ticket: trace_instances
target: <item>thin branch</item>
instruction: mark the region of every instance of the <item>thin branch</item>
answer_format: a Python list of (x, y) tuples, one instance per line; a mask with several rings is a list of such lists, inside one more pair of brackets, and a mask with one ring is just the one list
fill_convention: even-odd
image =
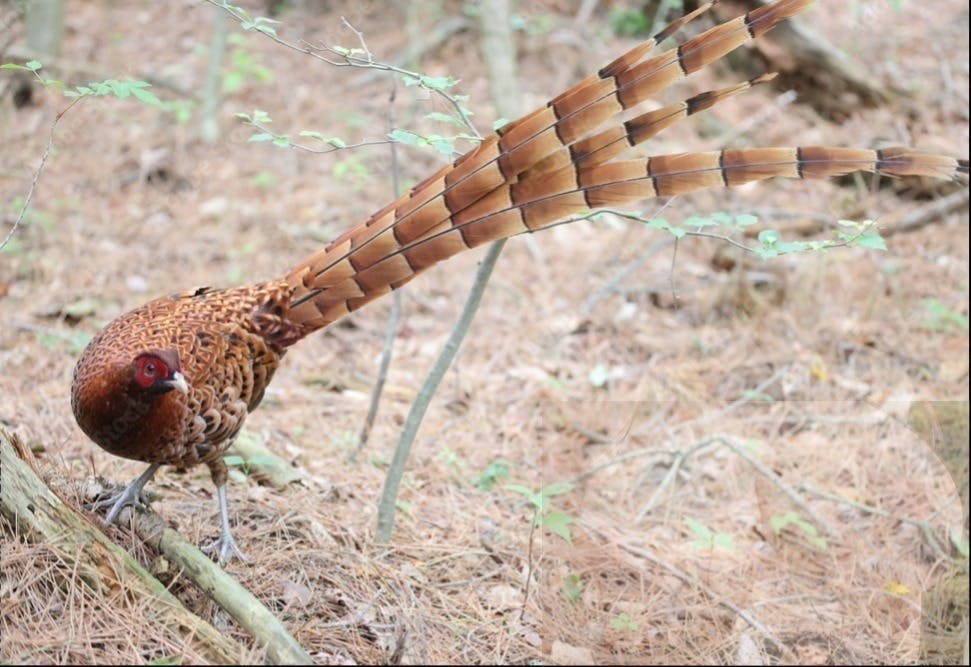
[(790, 655), (788, 647), (779, 639), (749, 611), (740, 607), (716, 592), (701, 581), (693, 577), (674, 565), (662, 560), (645, 549), (626, 543), (618, 539), (613, 539), (599, 531), (587, 525), (587, 529), (597, 534), (603, 539), (613, 543), (625, 551), (654, 565), (662, 568), (687, 585), (700, 591), (720, 606), (735, 614), (753, 629), (758, 632), (770, 642), (784, 655)]
[[(401, 294), (400, 290), (394, 290), (392, 297), (391, 310), (386, 329), (379, 365), (378, 373), (372, 389), (370, 405), (359, 435), (357, 446), (353, 449), (349, 457), (350, 462), (356, 461), (358, 455), (367, 442), (375, 419), (392, 357), (394, 343), (401, 312)], [(400, 195), (400, 178), (397, 146), (396, 142), (391, 142), (389, 147), (391, 162), (392, 190), (396, 200)], [(393, 81), (388, 103), (388, 115), (387, 119), (389, 128), (393, 127), (395, 122), (395, 111), (394, 106), (397, 88)]]
[(523, 623), (525, 616), (533, 570), (533, 549), (536, 533), (536, 529), (539, 517), (537, 509), (534, 509), (528, 538), (527, 565), (525, 576), (523, 599), (523, 603), (520, 609), (519, 621)]
[(732, 450), (764, 477), (773, 484), (810, 518), (817, 525), (831, 538), (839, 538), (839, 532), (811, 507), (799, 494), (795, 489), (783, 481), (781, 477), (774, 472), (770, 468), (747, 452), (731, 438), (727, 436), (715, 436), (719, 442)]
[(951, 558), (941, 545), (933, 533), (933, 528), (927, 520), (900, 515), (863, 503), (804, 484), (796, 485), (797, 490), (825, 499), (850, 506), (866, 513), (889, 518), (910, 524), (920, 529), (928, 543), (941, 557), (947, 559)]
[(255, 25), (235, 7), (224, 1), (216, 0), (205, 0), (211, 4), (222, 9), (247, 29), (251, 28), (284, 47), (327, 63), (337, 67), (353, 67), (385, 71), (405, 76), (415, 80), (419, 86), (442, 97), (455, 111), (456, 115), (470, 131), (479, 135), (456, 98), (440, 88), (427, 86), (421, 74), (416, 72), (375, 60), (367, 47), (362, 34), (345, 19), (341, 19), (345, 26), (357, 36), (363, 56), (355, 54), (355, 50), (339, 47), (332, 47), (324, 45), (314, 45), (303, 40), (299, 45), (279, 37), (272, 29)]
[(287, 147), (313, 154), (326, 154), (338, 151), (360, 148), (361, 147), (400, 143), (391, 139), (371, 140), (366, 140), (349, 144), (341, 142), (339, 144), (333, 139), (325, 141), (331, 146), (327, 148), (316, 148), (297, 142), (291, 141), (289, 135), (277, 133), (265, 125), (251, 118), (243, 120), (245, 123), (253, 127), (263, 133), (270, 135), (276, 140), (285, 138)]
[(477, 310), (489, 278), (506, 240), (493, 242), (480, 264), (468, 296), (461, 312), (440, 353), (419, 390), (406, 419), (383, 487), (378, 509), (377, 531), (375, 537), (378, 543), (388, 543), (394, 518), (395, 500), (411, 446), (432, 398), (456, 354)]
[[(615, 272), (613, 276), (607, 280), (592, 294), (585, 300), (581, 307), (581, 313), (589, 314), (598, 301), (609, 292), (616, 291), (617, 285), (631, 273), (642, 265), (652, 256), (675, 241), (673, 237), (667, 237), (656, 241), (648, 246), (637, 256)], [(671, 203), (671, 199), (656, 211), (655, 218)]]
[[(605, 469), (628, 461), (635, 458), (661, 454), (672, 457), (676, 460), (680, 457), (687, 457), (704, 447), (713, 444), (717, 441), (717, 436), (709, 436), (698, 441), (685, 449), (675, 449), (671, 451), (660, 451), (655, 447), (647, 448), (626, 453), (596, 466), (577, 475), (571, 481), (578, 483)], [(771, 376), (757, 385), (753, 390), (745, 392), (741, 397), (715, 413), (706, 413), (699, 418), (678, 425), (678, 429), (705, 423), (713, 419), (721, 417), (741, 406), (752, 401), (789, 369), (787, 365), (778, 370)], [(643, 509), (640, 516), (647, 512)]]
[(641, 522), (644, 518), (654, 507), (661, 495), (674, 481), (678, 472), (684, 463), (693, 455), (702, 449), (717, 443), (717, 437), (704, 438), (686, 449), (676, 451), (670, 468), (661, 482), (654, 490), (649, 498), (642, 507), (635, 518), (635, 523)]
[(14, 220), (11, 228), (3, 240), (0, 244), (0, 252), (7, 245), (19, 227), (25, 216), (37, 185), (44, 169), (53, 147), (54, 136), (56, 127), (61, 118), (76, 104), (83, 98), (79, 97), (70, 102), (66, 108), (57, 113), (51, 124), (47, 143), (43, 152), (40, 163), (34, 173), (33, 178), (25, 196), (19, 213)]
[(883, 236), (887, 237), (900, 233), (911, 232), (936, 222), (945, 220), (949, 214), (966, 209), (969, 201), (969, 190), (965, 188), (944, 197), (933, 201), (902, 217), (898, 222), (888, 223), (887, 227), (883, 232)]
[[(397, 494), (410, 450), (431, 400), (460, 346), (470, 326), (496, 263), (507, 240), (503, 239), (492, 243), (480, 263), (462, 309), (439, 355), (421, 386), (406, 419), (387, 474), (378, 507), (377, 528), (375, 538), (378, 543), (389, 543), (394, 519)], [(482, 8), (483, 36), (490, 32), (504, 34), (508, 47), (483, 48), (483, 52), (491, 58), (507, 58), (507, 77), (515, 77), (510, 27), (508, 20), (508, 7), (495, 9)], [(514, 115), (505, 113), (512, 107), (519, 106), (519, 100), (505, 99), (496, 92), (500, 83), (493, 80), (494, 100), (500, 115)], [(480, 136), (460, 106), (456, 104), (457, 112), (476, 136)], [(490, 79), (493, 72), (490, 67)]]

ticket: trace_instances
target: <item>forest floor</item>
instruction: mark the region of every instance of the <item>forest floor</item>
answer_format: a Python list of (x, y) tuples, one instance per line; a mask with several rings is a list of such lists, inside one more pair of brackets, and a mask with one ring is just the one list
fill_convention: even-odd
[[(303, 482), (275, 490), (237, 472), (229, 488), (235, 532), (250, 560), (227, 565), (320, 663), (873, 663), (916, 662), (929, 616), (925, 601), (954, 570), (965, 522), (955, 484), (912, 410), (916, 400), (968, 403), (968, 210), (887, 237), (888, 250), (844, 249), (788, 255), (767, 262), (737, 255), (726, 269), (724, 241), (691, 237), (674, 244), (663, 232), (613, 218), (567, 225), (508, 244), (465, 345), (432, 404), (411, 454), (390, 546), (374, 545), (376, 503), (402, 422), (461, 305), (481, 251), (461, 255), (407, 285), (386, 392), (370, 440), (352, 463), (380, 353), (391, 300), (377, 302), (292, 349), (247, 428), (304, 474)], [(314, 130), (352, 142), (381, 139), (387, 130), (391, 80), (387, 74), (328, 66), (233, 25), (220, 140), (212, 145), (198, 139), (198, 102), (184, 119), (132, 100), (86, 99), (61, 118), (27, 217), (0, 256), (0, 424), (35, 449), (44, 479), (77, 507), (85, 479), (128, 481), (143, 469), (92, 446), (74, 423), (69, 401), (72, 366), (85, 342), (108, 320), (154, 296), (204, 285), (223, 286), (273, 277), (392, 198), (391, 162), (386, 144), (319, 155), (246, 140), (254, 132), (233, 116), (265, 109), (280, 134)], [(889, 103), (832, 122), (768, 85), (672, 128), (648, 146), (654, 154), (758, 144), (911, 145), (966, 158), (968, 141), (968, 2), (819, 1), (804, 20), (858, 62), (871, 80), (904, 91)], [(143, 599), (98, 597), (82, 586), (55, 545), (24, 542), (3, 524), (0, 663), (177, 663), (203, 660), (183, 639), (151, 627)], [(71, 84), (107, 77), (163, 80), (152, 89), (166, 101), (202, 94), (213, 9), (203, 4), (70, 1), (63, 62), (89, 63), (95, 74), (74, 75)], [(671, 223), (719, 212), (754, 214), (793, 241), (809, 226), (828, 239), (837, 219), (875, 219), (886, 233), (962, 186), (862, 177), (839, 182), (773, 182), (676, 198), (660, 214)], [(635, 43), (610, 32), (603, 5), (587, 27), (574, 25), (572, 2), (524, 2), (518, 52), (526, 108), (534, 108)], [(404, 64), (409, 42), (420, 42), (465, 6), (448, 1), (442, 14), (406, 18), (398, 3), (297, 3), (277, 16), (281, 36), (357, 46), (341, 15), (363, 33), (376, 59)], [(58, 91), (35, 88), (32, 103), (16, 108), (9, 93), (0, 98), (0, 237), (8, 233), (47, 145), (51, 122), (68, 101)], [(190, 541), (202, 545), (217, 532), (216, 501), (206, 469), (163, 470), (155, 477), (153, 508)], [(495, 116), (472, 24), (424, 53), (417, 67), (426, 74), (455, 76), (483, 132)], [(396, 126), (446, 134), (454, 130), (423, 118), (445, 108), (439, 98), (397, 85)], [(262, 657), (245, 632), (190, 583), (176, 575), (169, 587), (187, 606)], [(573, 486), (548, 501), (569, 528), (569, 540), (533, 523), (533, 508), (515, 485), (535, 490), (566, 481)], [(403, 184), (411, 185), (442, 164), (435, 151), (404, 147), (398, 160)], [(665, 101), (751, 76), (718, 65), (678, 86)], [(123, 525), (106, 533), (148, 565), (157, 558)], [(784, 645), (781, 651), (736, 612), (743, 609)], [(0, 43), (22, 39), (16, 21), (0, 31)]]

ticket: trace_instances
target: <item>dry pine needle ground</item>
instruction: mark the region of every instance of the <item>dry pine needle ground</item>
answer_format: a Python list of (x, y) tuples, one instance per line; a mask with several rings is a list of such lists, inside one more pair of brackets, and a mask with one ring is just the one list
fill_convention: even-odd
[[(276, 491), (238, 476), (231, 485), (236, 532), (251, 560), (230, 570), (281, 618), (319, 662), (732, 662), (758, 658), (794, 662), (897, 662), (918, 660), (924, 600), (950, 573), (950, 532), (963, 524), (953, 481), (908, 416), (911, 399), (968, 401), (968, 256), (967, 211), (944, 222), (892, 238), (888, 252), (841, 251), (749, 266), (747, 273), (716, 274), (710, 262), (718, 243), (682, 242), (672, 274), (670, 245), (583, 313), (583, 304), (659, 236), (657, 232), (607, 223), (557, 228), (541, 236), (542, 261), (521, 242), (510, 243), (469, 338), (426, 420), (409, 465), (392, 547), (373, 547), (374, 508), (401, 421), (464, 296), (477, 257), (460, 257), (409, 286), (385, 402), (370, 443), (356, 465), (346, 459), (364, 414), (388, 306), (379, 303), (294, 349), (248, 427), (307, 474), (304, 483)], [(225, 284), (270, 275), (378, 207), (391, 195), (386, 153), (381, 149), (323, 159), (245, 143), (249, 131), (232, 125), (216, 147), (194, 140), (194, 129), (131, 103), (100, 101), (66, 115), (16, 251), (0, 254), (0, 422), (28, 443), (45, 446), (40, 465), (48, 482), (68, 495), (91, 474), (126, 481), (141, 468), (94, 449), (73, 425), (67, 399), (74, 356), (71, 340), (151, 295), (202, 284)], [(967, 3), (949, 0), (930, 14), (918, 3), (819, 3), (812, 24), (859, 59), (877, 81), (895, 77), (909, 92), (904, 101), (832, 124), (799, 105), (779, 106), (740, 142), (866, 145), (888, 139), (948, 152), (967, 144)], [(197, 662), (179, 636), (160, 635), (145, 623), (144, 598), (91, 596), (52, 548), (22, 543), (4, 526), (0, 660), (11, 663), (129, 663), (171, 658)], [(270, 109), (278, 128), (312, 128), (356, 139), (383, 133), (387, 87), (313, 65), (249, 34), (236, 47), (273, 74), (265, 83), (251, 77), (226, 99), (226, 112)], [(177, 3), (113, 4), (69, 3), (66, 52), (138, 79), (146, 66), (197, 89), (205, 73), (205, 57), (184, 55), (208, 38), (208, 18)], [(789, 182), (683, 198), (663, 214), (671, 220), (711, 211), (787, 210), (826, 216), (889, 219), (927, 204), (860, 187)], [(570, 18), (553, 5), (525, 5), (527, 16), (550, 11), (561, 28), (523, 43), (521, 72), (532, 107), (588, 71), (590, 58), (562, 39)], [(5, 217), (35, 168), (58, 97), (41, 93), (35, 106), (0, 111)], [(299, 7), (279, 17), (315, 37), (349, 44), (336, 17), (346, 15), (382, 57), (405, 47), (399, 16), (362, 3), (318, 13)], [(215, 505), (205, 471), (159, 474), (156, 510), (197, 544), (211, 537)], [(744, 119), (779, 102), (769, 90), (753, 92), (704, 121), (664, 133), (659, 151), (716, 147)], [(460, 76), (486, 126), (488, 90), (468, 32), (427, 55), (423, 70)], [(189, 607), (248, 646), (246, 635), (202, 594), (159, 563), (122, 527), (108, 533), (156, 571)], [(577, 485), (552, 500), (571, 519), (572, 543), (532, 526), (532, 507), (508, 483), (534, 488), (559, 481)], [(407, 153), (404, 177), (418, 179), (434, 165), (433, 155)], [(722, 601), (760, 621), (787, 647), (783, 655)], [(476, 476), (501, 460), (510, 472), (486, 492), (475, 485)], [(399, 124), (419, 123), (431, 104), (415, 99), (402, 103)], [(822, 531), (815, 541), (797, 520), (776, 532), (772, 523), (792, 513)], [(78, 322), (63, 312), (86, 298), (95, 309)], [(597, 37), (598, 63), (623, 48)], [(939, 551), (913, 521), (926, 519)], [(606, 382), (594, 387), (590, 371), (603, 368)], [(697, 89), (719, 83), (718, 73), (707, 73)]]

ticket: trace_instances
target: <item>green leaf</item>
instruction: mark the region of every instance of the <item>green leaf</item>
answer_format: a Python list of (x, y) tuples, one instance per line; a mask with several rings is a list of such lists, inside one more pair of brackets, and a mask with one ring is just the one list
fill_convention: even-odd
[(631, 619), (627, 613), (622, 613), (608, 622), (612, 628), (620, 630), (637, 630), (638, 626), (636, 622)]
[(139, 86), (137, 87), (132, 87), (131, 90), (132, 95), (141, 102), (157, 106), (162, 106), (162, 102), (150, 91)]
[(778, 232), (775, 230), (767, 229), (759, 232), (757, 239), (763, 246), (770, 247), (778, 243), (780, 237)]
[(770, 518), (770, 527), (775, 535), (779, 535), (782, 529), (794, 521), (799, 515), (795, 512), (791, 511), (787, 513), (779, 515), (772, 515)]
[(455, 151), (453, 140), (447, 138), (434, 135), (427, 138), (428, 142), (440, 153), (446, 156), (451, 156)]
[(713, 217), (691, 216), (683, 220), (682, 224), (687, 227), (697, 227), (716, 226), (721, 223), (716, 221)]
[(498, 459), (489, 463), (484, 470), (473, 477), (473, 482), (481, 491), (487, 491), (491, 489), (496, 482), (509, 476), (509, 468), (511, 464), (507, 461), (503, 459)]
[(809, 543), (824, 552), (828, 547), (826, 540), (819, 536), (817, 528), (811, 523), (802, 518), (798, 512), (791, 511), (784, 514), (778, 515), (772, 515), (770, 518), (770, 525), (774, 534), (779, 535), (787, 526), (792, 525), (801, 530)]
[(661, 218), (653, 218), (647, 221), (647, 226), (654, 229), (658, 229), (666, 231), (670, 233), (674, 236), (679, 239), (685, 236), (687, 232), (684, 228), (671, 226), (667, 221)]
[(465, 123), (461, 120), (451, 115), (440, 112), (431, 112), (426, 114), (426, 118), (435, 121), (449, 123), (464, 127), (465, 127)]
[(434, 90), (443, 90), (451, 86), (455, 85), (458, 81), (449, 76), (432, 76), (422, 75), (420, 78), (420, 82), (423, 87)]
[(570, 482), (556, 482), (542, 487), (541, 492), (544, 496), (549, 497), (566, 493), (574, 489), (576, 485)]
[(509, 490), (522, 495), (535, 505), (541, 505), (541, 501), (538, 494), (532, 488), (517, 484), (507, 484), (505, 488)]
[(961, 313), (950, 309), (944, 303), (937, 299), (923, 299), (922, 304), (925, 311), (923, 327), (935, 331), (943, 331), (949, 329), (954, 329), (960, 331), (968, 331), (968, 318)]
[(949, 534), (951, 542), (959, 553), (964, 559), (968, 559), (971, 552), (969, 548), (969, 541), (961, 529), (957, 527), (953, 527)]
[(768, 403), (772, 403), (776, 400), (771, 395), (764, 392), (757, 391), (753, 389), (745, 389), (742, 393), (743, 397), (751, 401), (756, 401)]
[(816, 548), (821, 551), (826, 551), (828, 547), (828, 543), (824, 538), (817, 536), (808, 536), (807, 540), (810, 544)]
[(733, 542), (733, 537), (730, 533), (719, 532), (714, 534), (712, 544), (715, 547), (719, 547), (725, 549), (734, 551), (736, 547)]
[(886, 251), (887, 249), (885, 239), (880, 235), (878, 231), (868, 231), (863, 233), (854, 240), (854, 245), (860, 247)]
[(552, 511), (542, 517), (542, 526), (571, 544), (572, 540), (569, 524), (576, 520), (567, 514), (559, 511)]
[(684, 520), (693, 534), (700, 540), (705, 542), (706, 544), (710, 544), (713, 536), (713, 534), (709, 527), (702, 523), (691, 517), (685, 516)]
[(258, 142), (271, 141), (275, 139), (273, 134), (264, 132), (255, 134), (248, 138), (248, 142)]
[(563, 580), (561, 587), (562, 594), (571, 602), (577, 602), (580, 600), (582, 593), (581, 581), (579, 575), (570, 572)]
[(696, 538), (691, 544), (692, 547), (702, 549), (711, 549), (717, 547), (734, 551), (736, 548), (733, 542), (733, 537), (731, 534), (722, 532), (714, 532), (706, 525), (690, 517), (685, 516), (684, 520)]
[(406, 144), (418, 146), (425, 143), (422, 137), (409, 131), (400, 129), (396, 129), (388, 133), (388, 137), (393, 141)]

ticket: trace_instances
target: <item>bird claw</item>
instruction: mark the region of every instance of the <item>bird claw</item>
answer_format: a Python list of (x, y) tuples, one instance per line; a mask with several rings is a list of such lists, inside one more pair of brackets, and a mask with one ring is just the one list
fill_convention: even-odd
[(120, 492), (113, 494), (107, 498), (90, 503), (87, 508), (91, 510), (97, 510), (103, 507), (111, 506), (105, 519), (105, 525), (111, 525), (116, 520), (123, 508), (130, 506), (139, 509), (146, 509), (148, 502), (142, 497), (142, 492), (146, 483), (150, 480), (160, 464), (152, 464), (140, 476), (124, 487)]
[(88, 510), (95, 511), (99, 510), (105, 507), (110, 507), (105, 519), (105, 525), (111, 525), (116, 520), (122, 510), (126, 507), (132, 507), (138, 509), (145, 509), (148, 505), (147, 499), (143, 497), (142, 490), (133, 488), (132, 485), (128, 485), (124, 489), (105, 498), (97, 500), (85, 505)]
[(245, 563), (248, 559), (236, 543), (230, 532), (222, 532), (216, 540), (205, 546), (201, 547), (201, 551), (207, 555), (216, 554), (220, 565), (226, 564), (234, 558), (237, 558)]

